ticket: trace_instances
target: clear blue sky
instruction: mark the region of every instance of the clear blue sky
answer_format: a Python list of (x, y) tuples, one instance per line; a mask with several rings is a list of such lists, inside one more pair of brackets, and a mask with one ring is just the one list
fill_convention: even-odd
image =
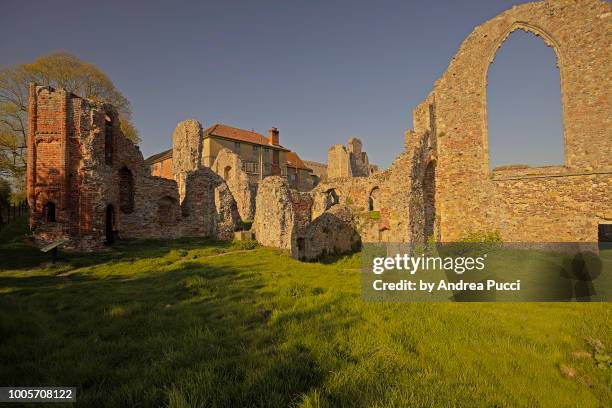
[[(466, 36), (478, 25), (521, 1), (484, 0), (372, 1), (203, 1), (199, 2), (65, 1), (46, 2), (23, 0), (3, 3), (0, 19), (0, 67), (30, 61), (42, 54), (60, 50), (71, 52), (103, 69), (132, 104), (134, 121), (141, 134), (144, 157), (170, 147), (172, 130), (180, 120), (198, 118), (205, 127), (216, 121), (264, 133), (272, 126), (279, 127), (282, 144), (298, 152), (303, 159), (325, 161), (328, 147), (354, 136), (361, 138), (371, 161), (386, 167), (403, 148), (403, 130), (412, 127), (411, 111), (428, 93)], [(489, 114), (493, 165), (515, 162), (537, 164), (562, 162), (562, 132), (558, 75), (553, 51), (530, 34), (514, 33), (501, 49), (489, 75)]]

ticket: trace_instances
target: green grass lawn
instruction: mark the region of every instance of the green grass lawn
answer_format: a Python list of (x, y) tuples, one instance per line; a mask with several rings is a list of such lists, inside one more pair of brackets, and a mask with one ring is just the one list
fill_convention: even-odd
[(61, 264), (49, 265), (48, 257), (12, 237), (23, 224), (0, 234), (0, 386), (78, 386), (77, 405), (100, 407), (172, 406), (269, 407), (405, 406), (526, 407), (603, 407), (612, 405), (612, 369), (598, 368), (588, 353), (602, 344), (608, 354), (612, 343), (612, 306), (608, 303), (382, 303), (362, 301), (360, 293), (359, 253), (322, 263), (299, 263), (280, 251), (231, 243), (192, 239), (123, 243), (108, 251), (91, 254), (64, 254)]

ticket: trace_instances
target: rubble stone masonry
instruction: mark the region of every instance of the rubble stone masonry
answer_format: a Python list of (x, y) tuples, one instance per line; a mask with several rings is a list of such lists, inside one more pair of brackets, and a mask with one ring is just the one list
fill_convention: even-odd
[[(431, 148), (431, 156), (411, 176), (418, 180), (418, 173), (425, 174), (424, 166), (434, 166), (436, 236), (443, 241), (454, 241), (471, 232), (499, 231), (506, 242), (597, 241), (598, 224), (612, 222), (611, 194), (612, 188), (611, 78), (610, 37), (612, 30), (612, 16), (610, 4), (599, 0), (558, 0), (532, 3), (516, 6), (478, 27), (466, 38), (444, 74), (435, 84), (432, 93), (414, 110), (414, 132), (408, 133), (407, 146), (428, 144)], [(555, 51), (560, 72), (565, 150), (565, 164), (558, 167), (489, 169), (486, 100), (487, 72), (497, 50), (512, 32), (519, 29), (534, 33)]]
[(36, 240), (44, 244), (64, 237), (69, 240), (68, 246), (81, 249), (97, 248), (117, 238), (174, 238), (182, 236), (208, 236), (229, 239), (240, 222), (235, 201), (224, 181), (211, 170), (189, 167), (179, 171), (179, 178), (186, 186), (180, 195), (176, 181), (152, 176), (138, 148), (121, 133), (118, 115), (112, 105), (88, 100), (64, 91), (32, 85), (30, 86), (27, 183), (30, 212), (30, 226)]
[[(476, 28), (466, 39), (429, 95), (413, 111), (413, 129), (405, 132), (405, 149), (387, 170), (374, 174), (359, 140), (351, 139), (347, 146), (333, 145), (328, 152), (327, 174), (312, 191), (303, 192), (290, 188), (286, 179), (274, 175), (254, 184), (243, 170), (240, 157), (228, 150), (221, 150), (210, 168), (203, 166), (202, 127), (197, 121), (180, 122), (173, 134), (172, 180), (152, 176), (137, 146), (121, 134), (117, 113), (111, 105), (87, 100), (61, 90), (30, 86), (27, 182), (31, 229), (40, 243), (68, 237), (71, 246), (86, 249), (96, 248), (116, 238), (173, 238), (183, 236), (203, 236), (229, 239), (245, 220), (254, 219), (252, 230), (261, 244), (289, 251), (294, 258), (309, 260), (358, 248), (361, 242), (402, 242), (423, 243), (431, 239), (444, 242), (460, 240), (469, 234), (498, 232), (506, 242), (597, 242), (600, 224), (612, 224), (612, 132), (610, 34), (612, 30), (611, 4), (598, 0), (555, 0), (518, 5)], [(497, 50), (511, 32), (521, 29), (539, 35), (556, 53), (560, 72), (565, 151), (565, 160), (561, 166), (533, 167), (515, 165), (489, 170), (486, 100), (487, 72)]]

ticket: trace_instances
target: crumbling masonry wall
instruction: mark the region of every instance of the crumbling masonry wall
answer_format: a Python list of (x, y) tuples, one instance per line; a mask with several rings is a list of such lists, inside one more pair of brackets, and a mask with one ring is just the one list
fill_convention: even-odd
[(343, 205), (337, 205), (324, 209), (321, 214), (313, 215), (313, 195), (308, 192), (301, 192), (290, 188), (286, 180), (281, 177), (275, 176), (264, 179), (260, 184), (257, 194), (257, 210), (252, 229), (258, 242), (263, 245), (282, 249), (288, 251), (292, 257), (302, 260), (315, 260), (329, 254), (346, 252), (350, 250), (359, 248), (361, 241), (355, 227), (350, 209)]
[(239, 216), (232, 196), (224, 181), (209, 169), (187, 169), (180, 173), (186, 188), (181, 195), (176, 181), (152, 176), (138, 148), (121, 133), (117, 111), (111, 105), (84, 99), (65, 91), (32, 85), (30, 86), (29, 105), (28, 164), (27, 177), (28, 199), (30, 207), (30, 226), (36, 240), (45, 243), (62, 238), (69, 239), (68, 246), (83, 249), (97, 248), (116, 238), (174, 238), (182, 236), (208, 236), (220, 238), (230, 238), (239, 222)]
[(263, 245), (291, 251), (297, 242), (296, 232), (308, 224), (311, 220), (312, 199), (308, 193), (303, 193), (290, 188), (286, 180), (279, 176), (270, 176), (261, 181), (258, 188), (256, 200), (256, 213), (252, 228), (258, 242)]
[[(610, 87), (612, 77), (609, 34), (612, 30), (612, 14), (610, 4), (599, 0), (559, 0), (537, 2), (516, 6), (479, 26), (467, 37), (428, 97), (414, 111), (414, 131), (407, 135), (407, 148), (413, 153), (419, 150), (421, 159), (410, 170), (410, 177), (417, 180), (425, 174), (428, 166), (433, 165), (434, 194), (428, 194), (422, 186), (415, 191), (422, 201), (420, 207), (415, 202), (414, 214), (424, 214), (424, 205), (435, 206), (435, 216), (419, 220), (415, 230), (434, 219), (434, 236), (443, 241), (453, 241), (473, 232), (499, 231), (506, 242), (597, 241), (598, 224), (612, 222), (612, 202), (609, 198), (612, 190), (612, 149)], [(564, 166), (548, 167), (509, 167), (489, 170), (486, 87), (488, 70), (497, 50), (512, 32), (519, 29), (534, 33), (555, 51), (560, 72), (564, 129), (565, 161)], [(419, 219), (411, 214), (411, 221)]]
[(257, 187), (257, 183), (250, 182), (249, 176), (243, 169), (242, 161), (239, 156), (228, 149), (223, 148), (218, 154), (210, 169), (224, 179), (228, 186), (236, 202), (239, 213), (242, 221), (253, 220), (255, 213), (255, 202)]
[(362, 142), (356, 138), (350, 138), (346, 147), (342, 145), (334, 145), (330, 147), (328, 151), (327, 170), (327, 174), (329, 178), (360, 177), (367, 177), (378, 167), (370, 165), (367, 153), (362, 151)]
[(316, 217), (329, 207), (330, 198), (332, 194), (338, 197), (338, 204), (348, 206), (354, 218), (353, 223), (363, 242), (411, 242), (410, 217), (409, 207), (411, 198), (412, 182), (411, 178), (406, 176), (410, 168), (412, 157), (409, 153), (402, 153), (387, 170), (368, 177), (353, 178), (349, 177), (332, 179), (322, 182), (313, 190), (314, 204), (313, 216)]

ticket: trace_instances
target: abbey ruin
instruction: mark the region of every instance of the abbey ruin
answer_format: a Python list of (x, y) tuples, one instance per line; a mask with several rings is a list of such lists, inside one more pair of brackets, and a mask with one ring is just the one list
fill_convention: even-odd
[[(260, 145), (274, 152), (268, 169), (246, 171), (250, 165), (230, 149), (219, 149), (213, 157), (205, 154), (202, 124), (193, 120), (181, 122), (174, 131), (172, 152), (159, 156), (162, 161), (172, 157), (172, 166), (156, 175), (137, 147), (120, 133), (118, 114), (111, 105), (87, 100), (60, 90), (31, 85), (29, 105), (28, 194), (31, 230), (39, 243), (66, 237), (71, 248), (93, 249), (118, 239), (196, 236), (232, 239), (236, 231), (247, 230), (263, 245), (285, 249), (298, 259), (309, 260), (358, 248), (362, 242), (424, 242), (432, 238), (443, 243), (459, 240), (471, 233), (499, 232), (506, 242), (597, 242), (602, 229), (612, 224), (612, 142), (611, 68), (609, 35), (612, 30), (611, 4), (600, 0), (548, 0), (516, 6), (479, 26), (467, 37), (426, 99), (413, 110), (413, 129), (405, 132), (405, 149), (387, 170), (376, 172), (357, 139), (329, 148), (326, 174), (316, 183), (292, 178), (273, 166), (292, 162), (296, 173), (313, 174), (299, 158), (281, 158), (291, 151), (279, 145), (276, 128)], [(542, 38), (556, 52), (561, 84), (565, 155), (564, 165), (540, 167), (510, 166), (489, 170), (486, 89), (488, 68), (505, 39), (515, 30), (525, 30)]]

